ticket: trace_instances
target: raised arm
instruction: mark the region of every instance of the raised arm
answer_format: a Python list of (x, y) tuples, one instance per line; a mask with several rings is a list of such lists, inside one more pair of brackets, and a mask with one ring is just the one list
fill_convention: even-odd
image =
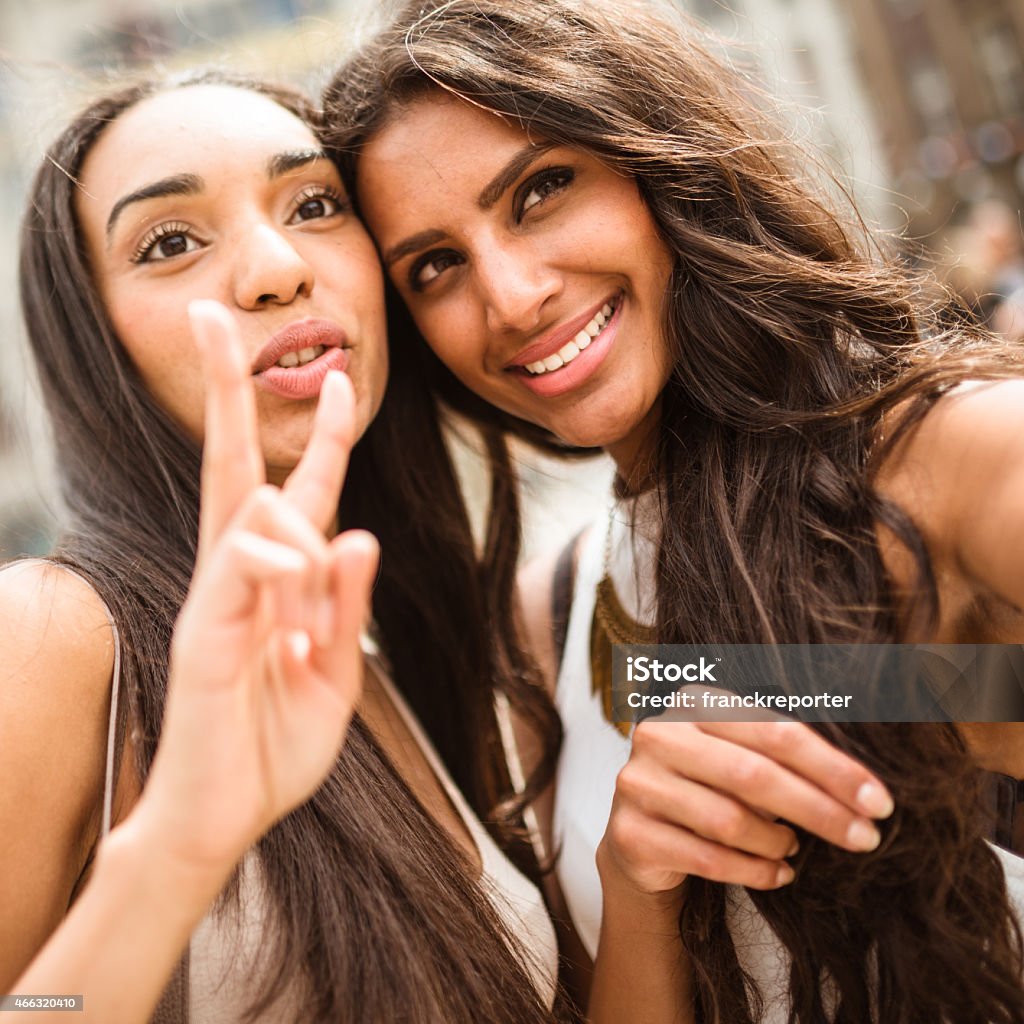
[[(194, 317), (208, 381), (201, 561), (174, 634), (167, 706), (159, 749), (143, 794), (134, 810), (99, 847), (94, 875), (67, 918), (14, 987), (13, 992), (85, 994), (85, 1018), (112, 1024), (148, 1018), (189, 936), (247, 848), (280, 817), (309, 797), (334, 763), (360, 690), (362, 662), (359, 643), (377, 558), (376, 541), (362, 532), (342, 535), (328, 543), (311, 520), (321, 516), (331, 491), (335, 507), (352, 435), (351, 386), (340, 374), (325, 381), (311, 443), (289, 495), (263, 484), (251, 388), (228, 313), (206, 307)], [(209, 469), (232, 462), (236, 470), (223, 476)], [(37, 1024), (47, 1018), (34, 1011), (23, 1020)]]

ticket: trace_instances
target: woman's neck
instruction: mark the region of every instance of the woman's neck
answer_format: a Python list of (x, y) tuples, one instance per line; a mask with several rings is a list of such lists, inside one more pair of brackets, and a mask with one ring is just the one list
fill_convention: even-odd
[(621, 497), (633, 496), (652, 489), (657, 484), (657, 431), (660, 420), (660, 405), (655, 405), (640, 424), (624, 438), (605, 447), (605, 451), (611, 456), (616, 466), (616, 494)]

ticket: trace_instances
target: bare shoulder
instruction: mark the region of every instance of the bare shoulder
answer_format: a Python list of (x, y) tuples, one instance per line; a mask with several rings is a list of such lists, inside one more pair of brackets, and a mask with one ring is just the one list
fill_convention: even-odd
[[(1006, 478), (1007, 474), (1024, 468), (1024, 379), (965, 383), (942, 397), (914, 429), (895, 446), (878, 475), (882, 492), (900, 502), (916, 519), (949, 519), (955, 514), (973, 513), (981, 497), (976, 489)], [(937, 498), (945, 500), (936, 506)]]
[(1013, 546), (1024, 511), (1024, 379), (965, 383), (939, 399), (914, 429), (895, 446), (878, 473), (879, 492), (897, 502), (908, 513), (922, 532), (934, 560), (982, 591), (990, 591), (1020, 607), (1021, 587), (1010, 580), (1010, 573), (1019, 569), (1024, 553)]
[(0, 925), (0, 988), (17, 973), (64, 913), (95, 836), (97, 812), (102, 800), (105, 741), (114, 649), (112, 633), (101, 600), (82, 579), (50, 563), (26, 560), (0, 570), (0, 778), (0, 833), (6, 838), (0, 851), (0, 902), (7, 910)]
[(52, 563), (36, 560), (13, 563), (0, 572), (0, 664), (4, 685), (0, 690), (0, 710), (11, 700), (49, 703), (64, 696), (76, 698), (79, 714), (93, 695), (104, 704), (113, 663), (113, 636), (103, 604), (95, 591), (81, 578)]
[[(554, 643), (553, 602), (556, 570), (565, 547), (546, 552), (528, 561), (519, 571), (517, 585), (522, 626), (532, 655), (540, 667), (548, 690), (553, 695), (558, 673), (558, 658)], [(586, 531), (575, 539), (574, 557), (586, 535)]]

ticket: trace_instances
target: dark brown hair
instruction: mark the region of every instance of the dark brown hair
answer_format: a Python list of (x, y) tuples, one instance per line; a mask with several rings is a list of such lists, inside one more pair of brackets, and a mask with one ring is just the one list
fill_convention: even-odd
[[(902, 430), (910, 430), (942, 392), (967, 378), (1019, 374), (1022, 356), (945, 317), (901, 269), (888, 263), (804, 181), (801, 159), (753, 103), (751, 83), (710, 53), (698, 33), (650, 4), (583, 0), (423, 0), (410, 4), (360, 54), (341, 69), (326, 93), (328, 138), (351, 181), (361, 147), (407, 103), (442, 89), (540, 138), (585, 150), (636, 181), (675, 263), (662, 315), (673, 371), (661, 397), (655, 464), (662, 525), (657, 578), (657, 632), (661, 643), (889, 642), (906, 634), (907, 620), (894, 599), (877, 544), (877, 524), (888, 525), (917, 559), (920, 599), (914, 610), (919, 629), (935, 623), (937, 594), (924, 541), (907, 516), (875, 491), (871, 472)], [(1024, 1022), (1021, 937), (997, 857), (984, 841), (975, 770), (952, 726), (823, 726), (831, 740), (860, 757), (890, 785), (899, 807), (875, 853), (855, 856), (806, 838), (797, 881), (782, 892), (750, 895), (792, 956), (790, 1024), (886, 1022)], [(684, 943), (695, 966), (700, 1020), (741, 1024), (759, 1019), (762, 995), (740, 969), (726, 925), (726, 889), (691, 878), (680, 925)], [(483, 421), (535, 437), (538, 431), (486, 409), (435, 362), (433, 373), (438, 393)], [(881, 418), (896, 409), (901, 427), (872, 449)], [(512, 507), (496, 510), (506, 531), (518, 528)]]
[[(259, 91), (314, 126), (314, 111), (299, 93), (242, 78), (208, 73), (167, 82), (150, 81), (96, 101), (74, 120), (49, 150), (33, 185), (22, 236), (21, 283), (23, 310), (53, 428), (67, 524), (53, 557), (88, 577), (118, 624), (123, 650), (120, 750), (126, 729), (132, 728), (139, 775), (145, 779), (157, 745), (164, 705), (170, 637), (193, 570), (197, 542), (200, 451), (149, 394), (115, 334), (92, 281), (74, 211), (78, 169), (105, 126), (143, 99), (165, 89), (212, 83)], [(298, 978), (304, 998), (301, 1021), (527, 1021), (551, 1020), (527, 972), (528, 951), (519, 949), (469, 875), (467, 860), (416, 800), (358, 717), (333, 771), (311, 800), (278, 823), (256, 846), (271, 911), (261, 943), (261, 971), (249, 1011), (255, 1020)], [(381, 642), (393, 661), (395, 682), (413, 704), (455, 776), (482, 816), (511, 794), (495, 718), (493, 682), (553, 746), (558, 720), (540, 690), (502, 665), (491, 644), (493, 614), (505, 611), (487, 601), (467, 519), (443, 437), (435, 400), (414, 382), (415, 369), (395, 358), (396, 371), (379, 416), (355, 452), (340, 516), (370, 527), (383, 542), (383, 566), (373, 605)]]

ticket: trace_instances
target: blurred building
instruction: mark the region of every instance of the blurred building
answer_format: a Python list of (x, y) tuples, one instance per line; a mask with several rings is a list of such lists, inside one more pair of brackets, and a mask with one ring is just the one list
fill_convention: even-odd
[(823, 154), (843, 180), (869, 223), (896, 229), (902, 222), (890, 195), (891, 176), (877, 117), (849, 29), (845, 0), (679, 0), (685, 11), (716, 31), (731, 58), (782, 101), (778, 116), (789, 123), (789, 131), (800, 141)]
[(844, 0), (852, 36), (893, 178), (893, 187), (909, 198), (910, 225), (913, 236), (924, 237), (943, 227), (959, 207), (998, 197), (1019, 210), (1024, 203), (1024, 4), (1019, 0)]

